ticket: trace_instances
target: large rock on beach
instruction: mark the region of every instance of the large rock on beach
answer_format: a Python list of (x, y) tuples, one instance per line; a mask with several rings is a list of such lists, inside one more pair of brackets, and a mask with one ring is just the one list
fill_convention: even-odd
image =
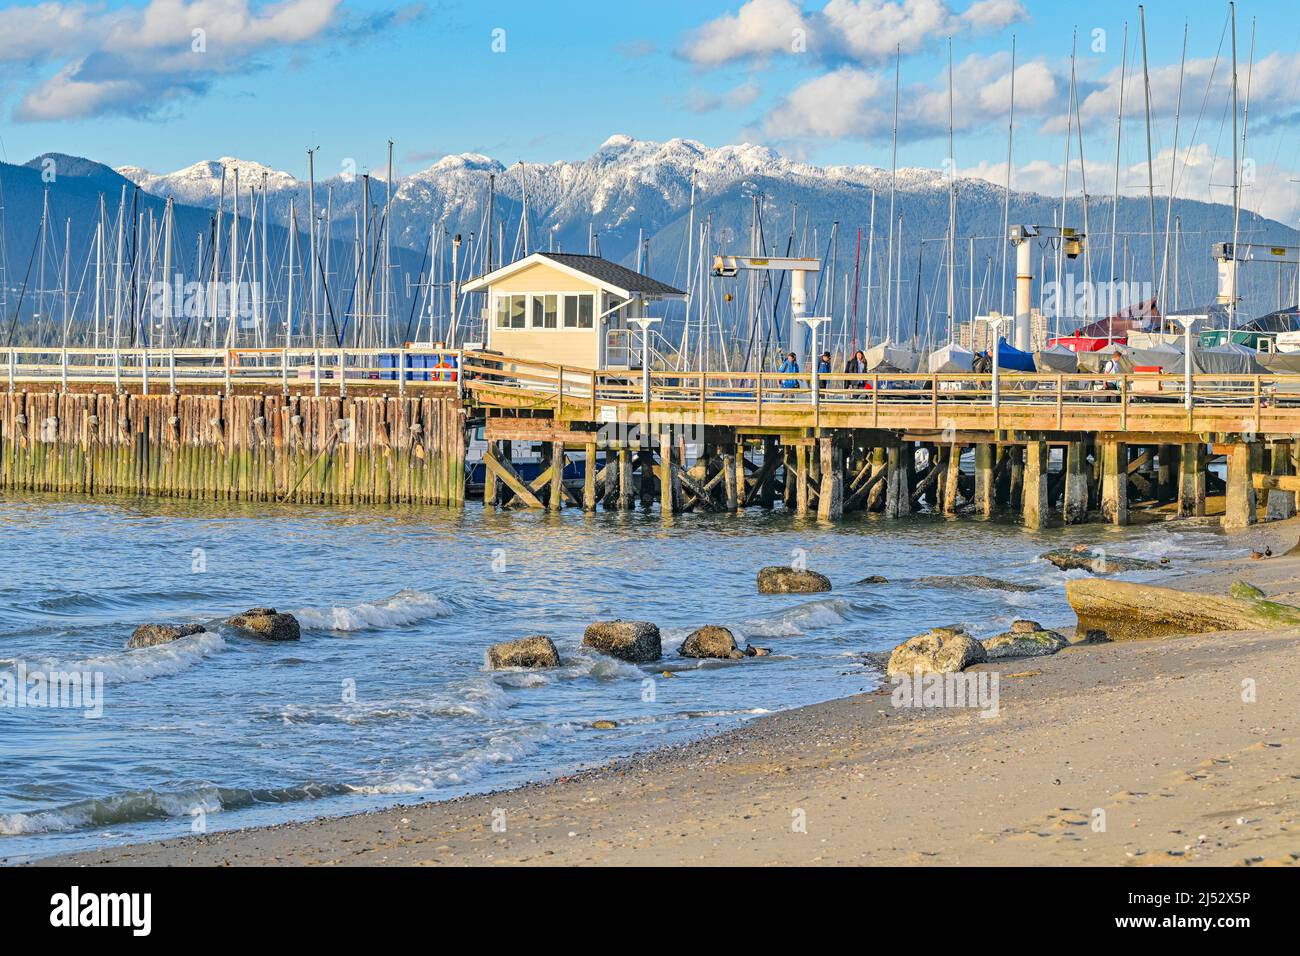
[(917, 584), (932, 587), (950, 589), (992, 590), (1023, 593), (1038, 591), (1041, 586), (1006, 581), (982, 575), (965, 575), (951, 576), (944, 575), (919, 578)]
[(1044, 629), (1041, 625), (1034, 621), (1016, 620), (1009, 631), (981, 641), (989, 660), (1024, 657), (1047, 656), (1055, 653), (1069, 644), (1066, 638), (1057, 632)]
[(1108, 574), (1147, 570), (1160, 570), (1168, 564), (1142, 559), (1118, 556), (1085, 548), (1052, 550), (1039, 556), (1061, 570), (1084, 570), (1094, 574)]
[(126, 645), (127, 649), (135, 649), (153, 647), (167, 644), (186, 636), (205, 632), (205, 628), (199, 624), (162, 624), (152, 623), (138, 626), (133, 632)]
[(632, 663), (642, 663), (660, 660), (662, 653), (662, 646), (659, 628), (651, 622), (614, 620), (607, 622), (597, 622), (588, 626), (584, 634), (583, 645)]
[(300, 624), (292, 614), (277, 612), (275, 608), (263, 607), (256, 607), (226, 619), (225, 623), (230, 626), (250, 633), (261, 639), (272, 641), (295, 641), (300, 639)]
[(1245, 630), (1265, 630), (1300, 626), (1300, 608), (1267, 600), (1262, 591), (1244, 582), (1235, 583), (1227, 596), (1194, 593), (1168, 588), (1126, 582), (1080, 579), (1067, 582), (1066, 597), (1078, 618), (1078, 632), (1102, 631), (1112, 641), (1142, 640), (1189, 634)]
[(680, 656), (696, 658), (739, 659), (745, 656), (739, 649), (731, 631), (723, 626), (703, 626), (692, 632), (683, 642), (679, 650)]
[(826, 576), (815, 571), (781, 566), (764, 567), (758, 572), (757, 583), (759, 592), (765, 594), (804, 593), (818, 593), (832, 590), (831, 582)]
[(487, 652), (487, 664), (490, 669), (517, 668), (527, 668), (531, 669), (557, 667), (561, 662), (557, 649), (549, 637), (542, 635), (534, 635), (518, 640), (492, 645)]
[(918, 671), (922, 673), (948, 673), (960, 671), (971, 665), (984, 662), (987, 656), (983, 645), (968, 634), (960, 627), (936, 627), (925, 633), (911, 638), (896, 647), (890, 655), (886, 669), (888, 676), (909, 676)]

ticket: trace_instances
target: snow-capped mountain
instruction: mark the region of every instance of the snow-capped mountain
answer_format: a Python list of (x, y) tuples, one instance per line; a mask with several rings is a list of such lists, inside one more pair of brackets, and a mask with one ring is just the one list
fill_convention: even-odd
[[(856, 229), (868, 227), (872, 191), (877, 196), (876, 235), (887, 236), (890, 171), (870, 166), (817, 166), (792, 160), (766, 147), (748, 144), (711, 147), (686, 138), (654, 143), (615, 134), (584, 160), (506, 165), (478, 153), (451, 155), (394, 182), (393, 245), (423, 251), (434, 228), (468, 235), (485, 229), (489, 176), (496, 175), (494, 243), (498, 262), (522, 250), (521, 219), (527, 197), (528, 248), (586, 251), (593, 232), (602, 255), (631, 264), (636, 258), (638, 235), (648, 240), (649, 269), (668, 281), (684, 282), (686, 233), (693, 175), (695, 180), (697, 225), (711, 223), (710, 251), (747, 252), (756, 196), (766, 252), (826, 256), (830, 251), (832, 223), (839, 221), (837, 268), (841, 277), (854, 267)], [(212, 208), (217, 204), (225, 168), (228, 203), (234, 168), (238, 167), (242, 194), (266, 178), (274, 221), (285, 222), (292, 199), (303, 222), (307, 205), (306, 179), (247, 160), (227, 157), (159, 175), (134, 166), (118, 170), (146, 192)], [(917, 271), (915, 239), (942, 239), (948, 227), (948, 182), (939, 170), (901, 169), (897, 175), (897, 213), (907, 252), (903, 270), (911, 284)], [(1000, 287), (994, 274), (1001, 244), (1003, 190), (979, 178), (958, 180), (958, 234), (980, 236), (975, 249), (976, 283)], [(1228, 207), (1181, 200), (1175, 206), (1185, 234), (1197, 244), (1185, 257), (1183, 302), (1212, 298), (1215, 277), (1200, 249), (1231, 230)], [(354, 235), (363, 188), (361, 175), (336, 175), (316, 180), (318, 216), (330, 202), (336, 238), (348, 240)], [(1014, 192), (1011, 203), (1012, 222), (1051, 224), (1060, 211), (1059, 197)], [(1119, 206), (1119, 231), (1140, 232), (1147, 228), (1149, 211), (1143, 198), (1123, 198)], [(1294, 233), (1284, 225), (1247, 214), (1243, 232), (1262, 241), (1292, 241)], [(929, 289), (943, 260), (940, 243), (927, 243), (919, 266), (923, 288)], [(386, 186), (383, 169), (373, 172), (369, 184), (372, 209), (382, 210)], [(1110, 203), (1107, 197), (1091, 198), (1092, 221), (1109, 231)], [(967, 281), (969, 248), (958, 248), (960, 278)], [(1083, 212), (1075, 199), (1066, 215), (1077, 224)], [(1131, 274), (1140, 274), (1144, 262), (1135, 251)]]

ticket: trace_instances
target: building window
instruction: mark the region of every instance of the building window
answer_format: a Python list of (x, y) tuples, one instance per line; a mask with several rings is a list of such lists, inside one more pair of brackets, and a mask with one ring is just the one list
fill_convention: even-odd
[(594, 309), (594, 296), (590, 294), (569, 294), (564, 296), (564, 329), (575, 329), (580, 328), (589, 329), (593, 327)]
[(496, 328), (508, 328), (510, 324), (511, 297), (507, 295), (498, 295), (496, 298)]
[(510, 298), (510, 328), (515, 329), (521, 329), (525, 328), (525, 319), (527, 311), (528, 297), (524, 295), (512, 295)]
[(532, 328), (557, 329), (558, 309), (558, 296), (554, 294), (532, 296), (532, 315), (531, 324)]

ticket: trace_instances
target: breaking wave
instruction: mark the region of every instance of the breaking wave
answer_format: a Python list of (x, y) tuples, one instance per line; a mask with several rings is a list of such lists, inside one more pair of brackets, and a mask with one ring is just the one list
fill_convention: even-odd
[(127, 650), (75, 660), (44, 659), (26, 662), (28, 671), (88, 672), (102, 674), (105, 684), (120, 684), (146, 680), (180, 673), (225, 648), (227, 644), (220, 635), (210, 632), (202, 632), (159, 646)]
[(322, 609), (305, 608), (293, 612), (303, 627), (314, 630), (351, 632), (383, 629), (410, 625), (423, 621), (446, 617), (453, 613), (453, 608), (447, 601), (426, 592), (413, 589), (405, 589), (392, 596), (376, 602), (366, 602), (351, 606), (338, 606)]

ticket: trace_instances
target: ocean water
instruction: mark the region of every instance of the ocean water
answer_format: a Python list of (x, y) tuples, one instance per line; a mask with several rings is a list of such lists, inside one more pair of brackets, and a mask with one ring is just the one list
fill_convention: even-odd
[[(861, 658), (933, 625), (962, 622), (978, 635), (994, 634), (1022, 616), (1053, 626), (1072, 623), (1059, 572), (1035, 556), (1047, 549), (1086, 541), (1123, 554), (1171, 558), (1170, 575), (1193, 569), (1197, 558), (1228, 556), (1217, 531), (1087, 527), (1030, 533), (1009, 522), (919, 516), (899, 523), (858, 515), (832, 527), (782, 514), (711, 515), (486, 513), (473, 503), (462, 513), (394, 509), (345, 512), (300, 507), (40, 497), (0, 501), (0, 673), (82, 671), (103, 676), (102, 715), (72, 708), (0, 706), (0, 862), (93, 847), (312, 817), (498, 789), (714, 732), (766, 713), (872, 689), (882, 676)], [(123, 649), (135, 625), (150, 621), (207, 622), (258, 604), (293, 612), (303, 625), (302, 641), (272, 645), (219, 630), (148, 650)], [(655, 621), (664, 633), (665, 659), (639, 667), (586, 651), (579, 643), (588, 622), (617, 617)], [(488, 644), (538, 633), (552, 636), (565, 663), (553, 672), (488, 672), (483, 661)], [(722, 623), (773, 654), (737, 662), (699, 662), (678, 657), (676, 649), (691, 628)], [(756, 570), (801, 559), (831, 577), (836, 589), (825, 595), (758, 596)], [(922, 586), (919, 577), (983, 574), (1042, 587), (1029, 593)], [(614, 731), (591, 728), (600, 718), (618, 722)], [(879, 573), (889, 585), (854, 584)]]

